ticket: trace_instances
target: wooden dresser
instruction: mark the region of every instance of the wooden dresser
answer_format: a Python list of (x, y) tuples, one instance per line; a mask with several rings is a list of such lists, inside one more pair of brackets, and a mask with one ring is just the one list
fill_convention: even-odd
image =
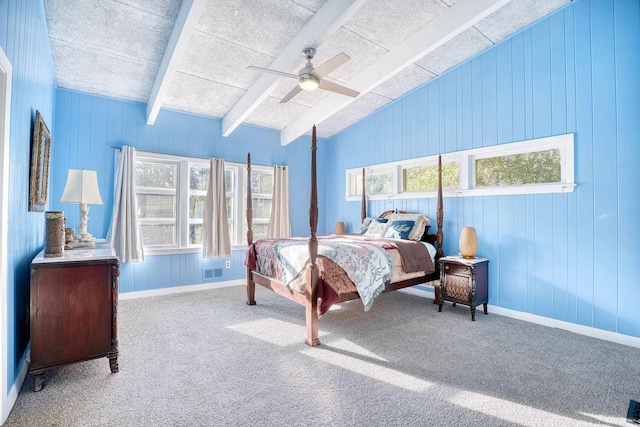
[(97, 240), (94, 248), (66, 250), (62, 257), (44, 257), (44, 251), (40, 252), (31, 263), (30, 302), (30, 333), (31, 347), (29, 372), (33, 374), (35, 382), (34, 391), (40, 391), (44, 385), (44, 373), (47, 369), (62, 365), (103, 357), (108, 357), (112, 374), (118, 371), (117, 310), (119, 262), (114, 250), (103, 240)]

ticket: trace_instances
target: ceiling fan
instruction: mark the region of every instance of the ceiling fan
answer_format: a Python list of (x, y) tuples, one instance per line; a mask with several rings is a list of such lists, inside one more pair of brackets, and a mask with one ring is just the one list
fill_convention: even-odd
[(298, 80), (298, 85), (291, 90), (279, 103), (286, 103), (302, 90), (313, 90), (318, 88), (353, 97), (357, 97), (359, 92), (338, 84), (325, 80), (324, 77), (350, 59), (348, 55), (341, 53), (315, 68), (311, 61), (316, 52), (316, 48), (308, 47), (302, 50), (302, 54), (307, 60), (306, 65), (299, 71), (298, 75), (260, 67), (250, 66), (248, 68), (253, 70), (265, 72), (291, 78)]

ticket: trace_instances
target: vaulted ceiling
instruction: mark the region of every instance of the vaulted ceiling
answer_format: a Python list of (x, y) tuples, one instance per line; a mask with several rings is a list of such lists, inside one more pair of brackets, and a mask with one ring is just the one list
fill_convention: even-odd
[[(222, 119), (223, 135), (229, 135), (242, 122), (280, 130), (282, 144), (288, 144), (317, 124), (320, 137), (329, 137), (458, 64), (488, 48), (565, 4), (571, 0), (182, 0), (44, 0), (56, 74), (59, 87), (147, 104), (147, 123), (153, 124), (160, 108), (189, 112)], [(247, 69), (251, 65), (296, 74), (306, 63), (300, 52), (310, 45), (318, 50), (312, 61), (316, 67), (343, 51), (351, 59), (327, 75), (326, 80), (360, 91), (360, 96), (353, 98), (321, 89), (302, 91), (286, 103), (279, 103), (298, 83), (293, 79)]]

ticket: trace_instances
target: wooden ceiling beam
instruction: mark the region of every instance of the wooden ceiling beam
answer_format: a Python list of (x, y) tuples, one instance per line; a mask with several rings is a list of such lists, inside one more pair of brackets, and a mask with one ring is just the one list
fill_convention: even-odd
[[(371, 65), (348, 81), (345, 86), (360, 92), (360, 97), (426, 55), (439, 47), (511, 1), (512, 0), (460, 0), (455, 4), (380, 58)], [(287, 126), (281, 132), (281, 145), (287, 145), (310, 130), (314, 124), (318, 124), (335, 114), (357, 99), (338, 94), (332, 94)]]
[[(267, 68), (291, 73), (304, 59), (301, 54), (302, 50), (306, 47), (317, 47), (334, 32), (364, 4), (367, 0), (327, 0), (322, 6)], [(222, 133), (225, 137), (230, 135), (261, 103), (273, 90), (279, 77), (268, 73), (262, 73), (255, 82), (225, 116), (222, 121)]]
[(207, 4), (207, 0), (183, 0), (182, 5), (177, 17), (169, 40), (147, 104), (147, 125), (153, 125), (161, 108), (178, 66), (186, 49), (192, 33), (199, 19)]

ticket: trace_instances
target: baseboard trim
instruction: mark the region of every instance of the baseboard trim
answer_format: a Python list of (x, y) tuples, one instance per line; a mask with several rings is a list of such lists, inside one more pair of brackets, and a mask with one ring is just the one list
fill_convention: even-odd
[(29, 345), (21, 361), (20, 366), (16, 380), (9, 391), (7, 397), (5, 401), (5, 405), (3, 409), (2, 420), (1, 425), (5, 423), (17, 399), (26, 377), (28, 372), (29, 364), (30, 347)]
[[(630, 336), (623, 334), (568, 322), (549, 318), (533, 314), (495, 306), (488, 305), (488, 312), (549, 327), (565, 330), (574, 333), (629, 346), (631, 347), (640, 348), (640, 338)], [(416, 287), (402, 289), (401, 291), (409, 294), (432, 299), (434, 298), (433, 292), (425, 289), (427, 287), (419, 286), (416, 290)]]
[(180, 293), (222, 288), (234, 286), (238, 286), (246, 284), (245, 278), (227, 281), (210, 283), (206, 283), (194, 285), (180, 286), (150, 290), (119, 293), (118, 298), (120, 300), (125, 300), (173, 294)]

